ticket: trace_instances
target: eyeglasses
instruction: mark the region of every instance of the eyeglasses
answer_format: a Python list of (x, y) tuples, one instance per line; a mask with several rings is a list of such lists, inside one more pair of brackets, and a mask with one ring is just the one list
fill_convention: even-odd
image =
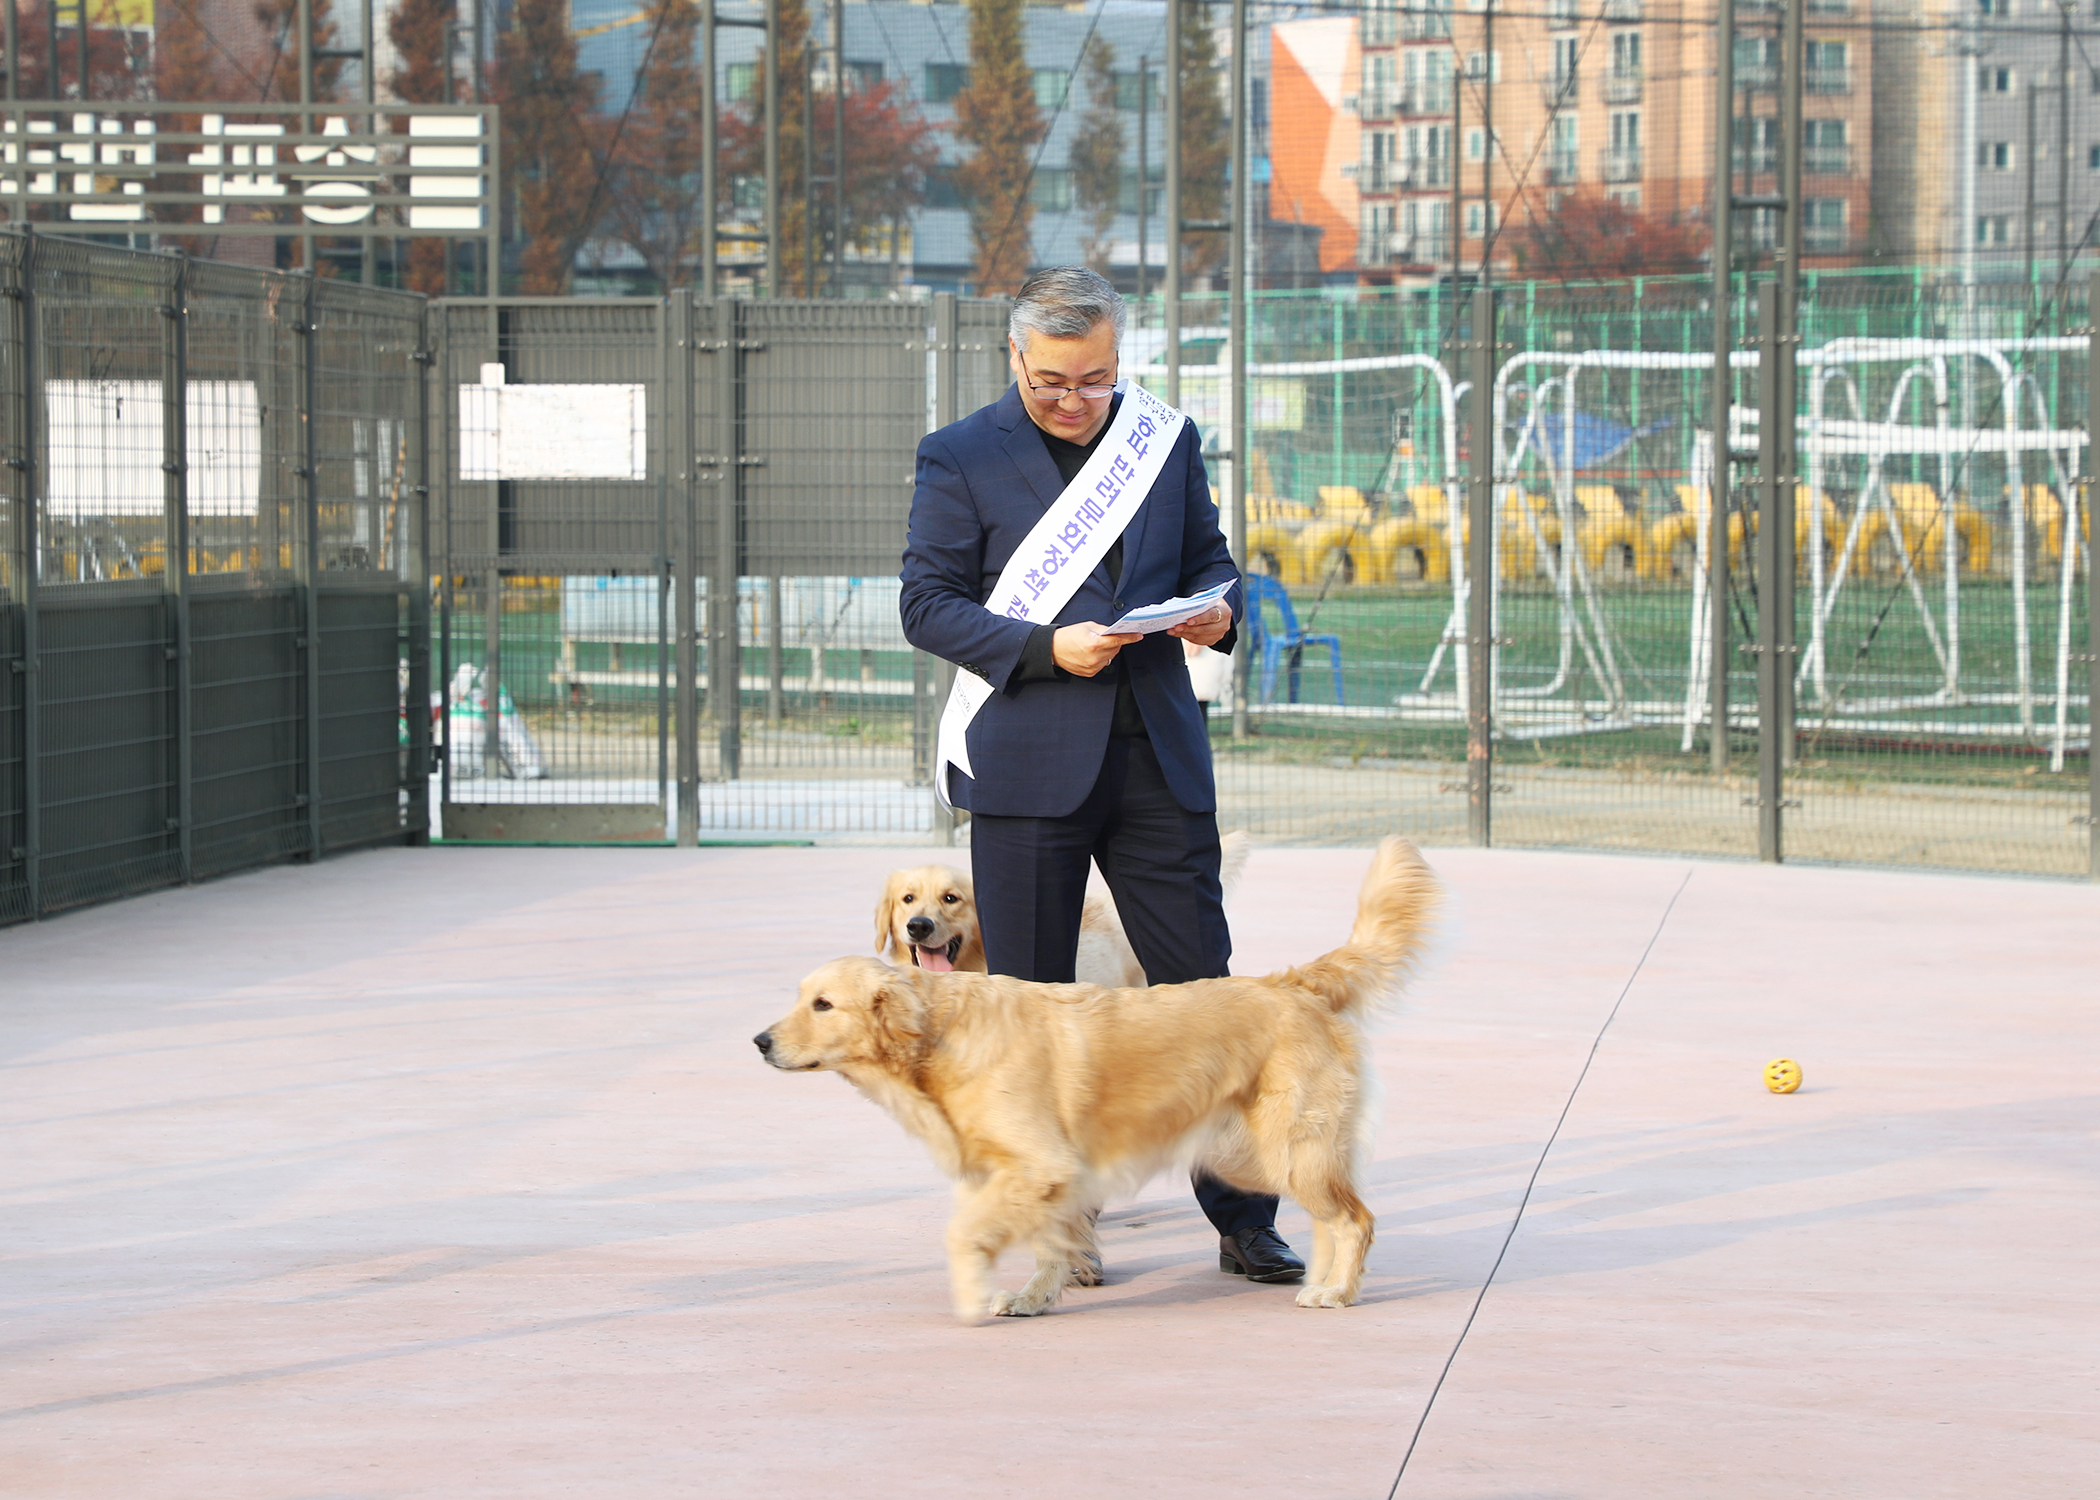
[(1046, 402), (1057, 402), (1074, 393), (1084, 399), (1100, 399), (1114, 395), (1116, 386), (1111, 384), (1091, 384), (1074, 387), (1030, 384), (1028, 388), (1037, 399)]

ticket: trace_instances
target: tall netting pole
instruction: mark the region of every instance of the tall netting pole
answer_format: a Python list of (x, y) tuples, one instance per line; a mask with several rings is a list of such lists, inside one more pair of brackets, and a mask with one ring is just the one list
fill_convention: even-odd
[(1716, 775), (1726, 773), (1729, 763), (1729, 543), (1733, 329), (1731, 324), (1733, 191), (1734, 0), (1717, 0), (1715, 43), (1714, 162), (1712, 237), (1713, 388), (1711, 405), (1712, 455), (1708, 503), (1709, 661), (1710, 765)]

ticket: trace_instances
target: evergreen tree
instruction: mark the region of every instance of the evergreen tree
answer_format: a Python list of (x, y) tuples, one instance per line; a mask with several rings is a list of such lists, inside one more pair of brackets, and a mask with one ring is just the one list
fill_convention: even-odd
[(1069, 156), (1075, 201), (1087, 219), (1088, 231), (1082, 243), (1087, 264), (1106, 276), (1112, 252), (1111, 232), (1120, 204), (1123, 171), (1124, 130), (1117, 108), (1117, 80), (1114, 72), (1115, 50), (1106, 38), (1096, 36), (1087, 48), (1083, 59), (1089, 107), (1083, 129), (1074, 137)]
[(1035, 102), (1032, 75), (1024, 54), (1021, 0), (971, 0), (970, 84), (954, 98), (957, 136), (975, 148), (971, 157), (955, 170), (954, 179), (969, 207), (976, 262), (977, 295), (1012, 294), (1026, 277), (1031, 256), (1032, 206), (1028, 198), (1036, 147), (1047, 129)]

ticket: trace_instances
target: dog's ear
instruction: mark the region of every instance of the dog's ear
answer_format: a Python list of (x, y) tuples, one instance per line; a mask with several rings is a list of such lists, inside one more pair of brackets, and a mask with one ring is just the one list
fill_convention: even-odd
[(897, 1054), (915, 1053), (925, 1033), (926, 1007), (918, 987), (916, 976), (899, 971), (881, 981), (870, 994), (870, 1013), (875, 1033)]
[(893, 876), (886, 880), (874, 912), (875, 932), (875, 953), (880, 957), (889, 958), (895, 946), (895, 937), (891, 917), (894, 907), (893, 895), (895, 880)]

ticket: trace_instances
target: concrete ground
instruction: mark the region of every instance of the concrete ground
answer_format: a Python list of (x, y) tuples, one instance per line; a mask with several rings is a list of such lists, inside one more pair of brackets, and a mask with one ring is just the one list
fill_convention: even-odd
[[(1223, 1274), (1184, 1184), (1161, 1179), (1102, 1224), (1111, 1281), (1044, 1318), (962, 1329), (948, 1319), (940, 1244), (948, 1193), (917, 1145), (836, 1077), (772, 1073), (748, 1043), (821, 958), (867, 948), (873, 892), (899, 850), (499, 850), (388, 850), (153, 896), (0, 933), (0, 1483), (10, 1500), (356, 1500), (587, 1497), (1386, 1496), (1446, 1359), (1458, 1348), (1398, 1491), (1402, 1497), (2060, 1497), (2093, 1492), (2100, 1465), (2099, 1195), (2100, 891), (2070, 884), (1514, 852), (1430, 851), (1454, 893), (1443, 953), (1381, 1036), (1387, 1117), (1368, 1192), (1381, 1224), (1362, 1306), (1322, 1312)], [(1363, 851), (1258, 848), (1233, 911), (1242, 971), (1316, 955), (1345, 934)], [(1542, 1150), (1617, 1004), (1476, 1319), (1458, 1343)], [(1806, 1070), (1801, 1093), (1769, 1094), (1760, 1070), (1782, 1054)]]

